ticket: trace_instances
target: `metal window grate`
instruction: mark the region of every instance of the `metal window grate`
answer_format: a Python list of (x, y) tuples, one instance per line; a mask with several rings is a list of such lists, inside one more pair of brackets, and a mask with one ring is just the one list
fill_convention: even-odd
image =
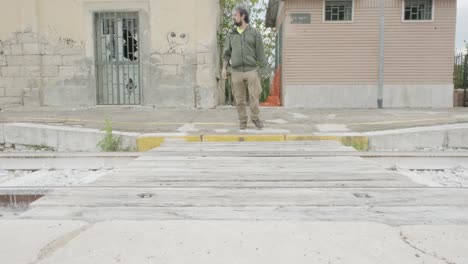
[(97, 103), (100, 105), (136, 105), (141, 104), (140, 60), (139, 59), (139, 21), (137, 12), (100, 12), (95, 14), (95, 34), (97, 85)]
[(325, 20), (328, 21), (350, 21), (352, 20), (353, 8), (353, 0), (326, 0), (325, 3)]
[(432, 20), (433, 0), (405, 0), (405, 20)]

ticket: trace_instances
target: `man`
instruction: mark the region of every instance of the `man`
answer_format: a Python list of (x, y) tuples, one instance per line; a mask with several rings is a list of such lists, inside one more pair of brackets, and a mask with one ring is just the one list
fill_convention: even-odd
[(250, 20), (248, 11), (244, 6), (239, 5), (234, 8), (232, 17), (235, 27), (228, 33), (224, 48), (223, 59), (222, 78), (227, 79), (227, 67), (230, 61), (231, 67), (232, 89), (236, 103), (240, 124), (240, 129), (243, 130), (247, 128), (246, 96), (247, 88), (249, 93), (250, 108), (252, 121), (258, 129), (263, 128), (263, 123), (259, 117), (259, 99), (262, 89), (258, 72), (266, 70), (266, 59), (261, 35), (259, 31), (249, 25)]

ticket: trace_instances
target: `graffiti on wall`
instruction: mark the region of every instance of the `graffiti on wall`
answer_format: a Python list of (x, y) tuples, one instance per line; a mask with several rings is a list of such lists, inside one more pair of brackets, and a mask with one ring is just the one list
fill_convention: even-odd
[(181, 33), (179, 34), (175, 32), (168, 32), (167, 36), (167, 40), (169, 45), (169, 49), (168, 53), (177, 53), (182, 54), (186, 45), (188, 44), (189, 40), (189, 35), (185, 33)]

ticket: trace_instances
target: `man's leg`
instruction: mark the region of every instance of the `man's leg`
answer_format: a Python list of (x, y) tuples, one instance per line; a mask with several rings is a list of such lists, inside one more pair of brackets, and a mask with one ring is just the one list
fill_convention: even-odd
[(242, 129), (245, 124), (244, 129), (248, 120), (246, 109), (246, 85), (245, 85), (243, 73), (239, 72), (235, 72), (233, 71), (231, 76), (232, 78), (232, 91), (235, 98), (238, 115), (241, 127)]
[(250, 103), (251, 119), (253, 121), (257, 128), (262, 128), (264, 124), (260, 121), (259, 114), (259, 100), (262, 90), (259, 75), (257, 70), (255, 70), (247, 73), (248, 80), (249, 98)]

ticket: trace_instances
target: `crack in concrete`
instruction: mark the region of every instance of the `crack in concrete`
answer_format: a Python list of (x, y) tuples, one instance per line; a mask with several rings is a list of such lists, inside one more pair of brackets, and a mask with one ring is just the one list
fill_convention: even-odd
[(412, 244), (406, 236), (404, 235), (402, 230), (400, 230), (400, 237), (402, 241), (410, 247), (419, 252), (423, 254), (437, 259), (446, 263), (447, 264), (458, 264), (454, 262), (453, 262), (449, 260), (444, 257), (438, 255), (434, 252), (435, 253), (430, 253), (423, 250)]
[(192, 220), (196, 219), (195, 218), (189, 214), (185, 214), (180, 212), (170, 211), (168, 211), (167, 214), (170, 215), (177, 217), (177, 219)]
[(67, 233), (55, 239), (51, 242), (49, 243), (41, 249), (36, 259), (32, 262), (29, 264), (37, 264), (43, 260), (50, 257), (51, 256), (60, 249), (64, 247), (71, 241), (77, 237), (77, 236), (86, 231), (90, 229), (95, 224), (89, 224), (85, 226), (73, 231)]
[(385, 212), (374, 208), (376, 207), (372, 205), (370, 205), (367, 210), (367, 212), (375, 214), (379, 214), (383, 216), (384, 215), (387, 213)]

